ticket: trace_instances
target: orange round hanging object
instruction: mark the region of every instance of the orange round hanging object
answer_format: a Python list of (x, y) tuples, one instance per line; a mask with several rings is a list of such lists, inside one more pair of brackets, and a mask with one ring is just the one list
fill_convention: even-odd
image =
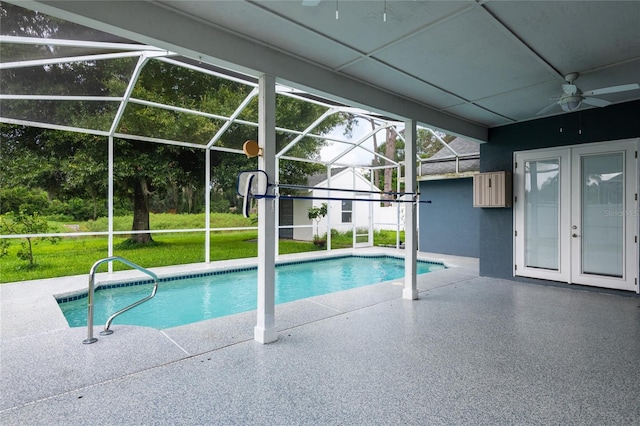
[(250, 158), (255, 157), (260, 155), (261, 150), (258, 145), (258, 143), (254, 140), (247, 140), (243, 145), (243, 151), (248, 158)]

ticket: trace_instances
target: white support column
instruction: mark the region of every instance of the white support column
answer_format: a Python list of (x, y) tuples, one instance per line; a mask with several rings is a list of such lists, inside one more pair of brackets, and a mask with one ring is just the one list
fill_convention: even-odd
[[(254, 339), (263, 344), (277, 341), (277, 331), (275, 325), (275, 211), (272, 198), (263, 198), (258, 200), (258, 257), (257, 324), (254, 330)], [(275, 113), (276, 103), (275, 78), (270, 75), (262, 75), (259, 80), (259, 124), (258, 141), (263, 153), (258, 159), (258, 168), (266, 173), (270, 180), (275, 180), (275, 156), (276, 152), (275, 133)]]
[(211, 165), (210, 161), (211, 157), (211, 152), (208, 147), (205, 151), (205, 180), (204, 184), (205, 192), (205, 263), (209, 264), (211, 260), (210, 249), (210, 240), (211, 230), (210, 223), (211, 197), (210, 197), (212, 188), (211, 187)]
[[(280, 254), (279, 251), (279, 245), (280, 223), (280, 209), (279, 198), (276, 198), (274, 204), (275, 214), (274, 212), (275, 218), (274, 222), (275, 230), (274, 247), (275, 259), (278, 259)], [(280, 157), (275, 157), (274, 173), (273, 178), (273, 184), (279, 185)], [(279, 195), (279, 190), (277, 186), (274, 189), (274, 195)], [(295, 228), (292, 228), (293, 232), (295, 232)]]
[[(416, 230), (417, 226), (416, 203), (405, 203), (405, 283), (403, 291), (403, 299), (415, 300), (418, 299), (417, 281), (417, 270), (416, 266), (417, 260), (416, 246), (417, 239)], [(417, 132), (416, 120), (405, 120), (405, 192), (413, 194), (417, 193), (417, 186), (415, 160)], [(414, 195), (405, 196), (405, 200), (413, 199)]]
[[(406, 210), (406, 206), (401, 205), (404, 203), (397, 203), (396, 220), (396, 249), (400, 249), (401, 245), (401, 238), (400, 240), (401, 231), (404, 225), (402, 222), (402, 209)], [(397, 172), (397, 181), (396, 192), (399, 194), (401, 190), (402, 168), (399, 166), (396, 168)]]

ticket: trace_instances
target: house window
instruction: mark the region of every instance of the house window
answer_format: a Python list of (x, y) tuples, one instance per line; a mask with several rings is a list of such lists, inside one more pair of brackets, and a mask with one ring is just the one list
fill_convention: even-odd
[(342, 211), (342, 223), (351, 223), (352, 221), (352, 206), (353, 202), (350, 200), (343, 200), (341, 205)]

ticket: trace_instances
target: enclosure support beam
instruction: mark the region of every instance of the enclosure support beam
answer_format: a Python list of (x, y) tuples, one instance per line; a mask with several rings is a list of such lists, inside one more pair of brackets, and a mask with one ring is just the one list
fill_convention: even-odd
[[(352, 216), (351, 220), (352, 240), (352, 245), (354, 248), (357, 247), (357, 228), (356, 224), (355, 215), (356, 204), (353, 200), (351, 206)], [(355, 167), (350, 167), (352, 176), (351, 183), (351, 187), (355, 192), (356, 186), (356, 182)], [(352, 196), (354, 201), (357, 199), (357, 196), (354, 191)]]
[[(373, 247), (374, 245), (375, 221), (380, 219), (375, 217), (375, 212), (373, 204), (371, 201), (369, 212), (370, 219), (369, 236), (369, 246)], [(377, 183), (374, 178), (375, 174), (373, 170), (370, 170), (369, 183), (369, 187), (372, 192), (375, 188)], [(380, 198), (382, 197), (377, 197)], [(395, 203), (398, 204), (400, 203)]]
[[(405, 283), (403, 291), (403, 299), (415, 300), (418, 299), (416, 262), (417, 262), (416, 244), (417, 238), (416, 230), (417, 226), (416, 203), (405, 203)], [(417, 183), (415, 162), (417, 131), (415, 120), (405, 120), (405, 192), (412, 194), (417, 194)], [(414, 197), (414, 195), (405, 195), (405, 197)]]
[(212, 189), (211, 184), (211, 152), (208, 147), (205, 151), (205, 180), (204, 184), (205, 192), (205, 263), (211, 263), (210, 247), (211, 225), (210, 226), (211, 198), (211, 193)]
[[(254, 339), (263, 344), (277, 341), (277, 331), (275, 323), (275, 211), (273, 203), (276, 199), (263, 197), (258, 200), (258, 263), (257, 324), (254, 330)], [(258, 168), (267, 174), (259, 179), (275, 178), (275, 158), (276, 152), (275, 129), (276, 94), (275, 87), (275, 77), (270, 75), (261, 75), (259, 79), (259, 117), (258, 142), (262, 150), (262, 155), (258, 157)]]

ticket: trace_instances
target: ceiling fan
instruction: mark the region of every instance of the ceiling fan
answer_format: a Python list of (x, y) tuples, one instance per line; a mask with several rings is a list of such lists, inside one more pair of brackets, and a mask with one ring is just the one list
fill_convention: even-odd
[(576, 72), (565, 75), (566, 84), (562, 85), (563, 94), (559, 97), (557, 101), (540, 110), (536, 115), (541, 115), (557, 105), (565, 112), (571, 112), (577, 110), (583, 103), (599, 107), (604, 107), (612, 103), (603, 99), (591, 97), (591, 96), (622, 92), (627, 91), (640, 89), (640, 84), (634, 83), (608, 87), (582, 92), (573, 82), (578, 78), (579, 74)]

